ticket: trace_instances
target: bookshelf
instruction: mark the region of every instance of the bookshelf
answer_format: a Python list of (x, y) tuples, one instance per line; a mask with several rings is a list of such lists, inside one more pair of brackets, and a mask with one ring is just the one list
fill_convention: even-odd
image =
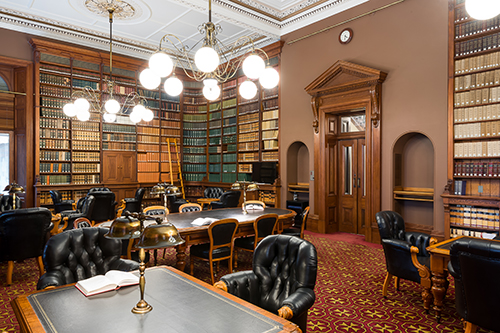
[(463, 235), (490, 238), (497, 235), (500, 228), (499, 212), (500, 204), (500, 49), (500, 17), (482, 21), (469, 18), (465, 9), (464, 0), (455, 0), (450, 11), (449, 62), (449, 132), (448, 183), (442, 196), (445, 209), (445, 238)]

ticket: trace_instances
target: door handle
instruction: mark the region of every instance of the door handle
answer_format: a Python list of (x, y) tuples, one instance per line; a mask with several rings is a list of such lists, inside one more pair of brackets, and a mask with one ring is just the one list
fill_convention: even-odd
[(352, 175), (354, 176), (353, 179), (353, 188), (356, 188), (356, 174)]
[(356, 179), (358, 180), (357, 187), (360, 188), (360, 178)]

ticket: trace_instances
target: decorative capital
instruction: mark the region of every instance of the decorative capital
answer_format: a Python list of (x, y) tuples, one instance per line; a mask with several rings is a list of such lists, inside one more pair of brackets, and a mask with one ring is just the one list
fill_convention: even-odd
[(311, 99), (311, 105), (313, 113), (314, 118), (313, 122), (313, 126), (315, 134), (318, 134), (319, 132), (319, 108), (321, 104), (321, 100), (319, 96), (318, 95), (314, 95)]
[(371, 113), (371, 119), (373, 127), (377, 128), (379, 126), (380, 122), (380, 91), (381, 87), (380, 84), (375, 85), (370, 91), (372, 112)]

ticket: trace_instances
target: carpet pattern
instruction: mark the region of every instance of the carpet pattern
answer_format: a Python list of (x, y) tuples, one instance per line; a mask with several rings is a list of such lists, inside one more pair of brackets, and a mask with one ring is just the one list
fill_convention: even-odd
[[(386, 274), (384, 254), (381, 246), (365, 242), (362, 236), (338, 233), (330, 235), (316, 234), (307, 232), (305, 237), (316, 246), (318, 253), (318, 276), (315, 290), (317, 298), (315, 304), (309, 311), (308, 324), (308, 332), (320, 332), (369, 333), (373, 332), (404, 333), (464, 332), (459, 316), (455, 313), (453, 283), (451, 283), (445, 299), (441, 323), (437, 323), (432, 312), (427, 315), (423, 308), (420, 286), (415, 283), (401, 280), (400, 292), (390, 285), (387, 299), (382, 298), (382, 285)], [(9, 302), (17, 296), (34, 290), (39, 276), (35, 259), (30, 259), (14, 265), (13, 286), (6, 286), (7, 263), (0, 263), (0, 332), (19, 332), (19, 327)], [(208, 262), (195, 261), (194, 276), (206, 282), (210, 283)], [(251, 269), (251, 254), (239, 252), (238, 270)], [(165, 259), (160, 258), (157, 264), (172, 265), (175, 261), (175, 252), (170, 248), (166, 253)], [(227, 265), (222, 262), (216, 280), (227, 273)], [(479, 328), (478, 332), (488, 332)]]

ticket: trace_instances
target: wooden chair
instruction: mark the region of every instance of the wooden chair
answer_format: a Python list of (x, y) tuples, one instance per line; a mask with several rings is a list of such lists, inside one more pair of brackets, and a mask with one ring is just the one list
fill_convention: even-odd
[[(168, 208), (158, 205), (154, 205), (156, 206), (150, 206), (143, 209), (143, 213), (148, 216), (163, 217), (169, 214), (169, 212)], [(133, 245), (136, 242), (129, 242), (129, 246), (127, 250), (127, 254), (128, 258), (131, 258), (131, 254)], [(152, 252), (154, 252), (154, 258), (155, 264), (156, 266), (157, 258), (157, 251), (156, 249)], [(165, 252), (164, 250), (163, 257), (165, 257)]]
[(234, 256), (235, 268), (237, 265), (237, 253), (238, 249), (245, 250), (243, 251), (253, 252), (258, 243), (264, 238), (274, 233), (278, 220), (278, 214), (266, 214), (261, 216), (260, 216), (254, 221), (253, 225), (254, 231), (254, 235), (245, 237), (237, 238), (234, 243), (235, 252)]
[[(297, 216), (296, 217), (294, 224), (291, 228), (284, 229), (282, 233), (283, 234), (285, 234), (299, 237), (303, 239), (304, 237), (304, 233), (305, 227), (309, 212), (310, 207), (308, 205), (302, 212), (302, 213)], [(299, 222), (301, 223), (296, 223)]]
[(208, 261), (210, 266), (210, 271), (212, 284), (214, 284), (214, 278), (213, 265), (216, 261), (218, 269), (218, 263), (223, 260), (229, 260), (228, 266), (230, 274), (232, 272), (233, 256), (233, 242), (239, 222), (235, 219), (228, 218), (213, 222), (208, 229), (210, 243), (195, 245), (191, 246), (190, 251), (190, 272), (193, 276), (194, 264), (194, 259), (198, 259)]
[(247, 210), (252, 210), (252, 208), (257, 208), (262, 209), (266, 208), (266, 204), (264, 202), (257, 200), (249, 200), (242, 204), (243, 207), (243, 205), (245, 206)]
[(201, 205), (200, 205), (196, 203), (185, 203), (179, 207), (179, 213), (184, 213), (188, 212), (201, 211), (202, 209)]

